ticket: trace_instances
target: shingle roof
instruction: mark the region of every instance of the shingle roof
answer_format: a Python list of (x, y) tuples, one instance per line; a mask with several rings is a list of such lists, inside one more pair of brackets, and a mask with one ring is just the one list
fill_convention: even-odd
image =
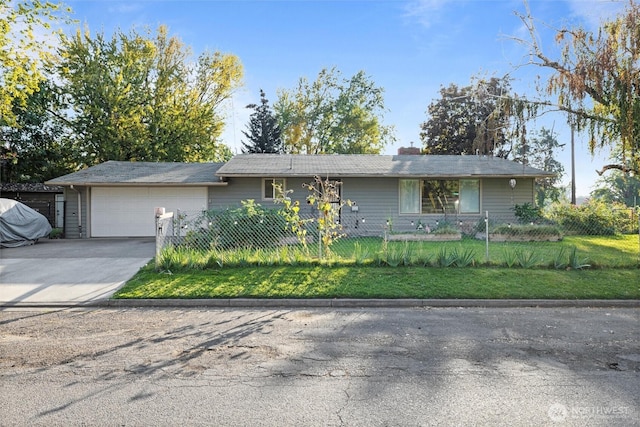
[(104, 163), (47, 181), (48, 185), (183, 185), (219, 185), (223, 182), (216, 174), (222, 163), (165, 163), (143, 162), (108, 161)]
[(0, 186), (0, 191), (5, 192), (28, 193), (61, 193), (63, 190), (63, 188), (58, 186), (48, 186), (42, 183), (2, 183)]
[(217, 175), (224, 177), (257, 176), (266, 177), (307, 177), (315, 175), (337, 177), (413, 177), (504, 177), (508, 176), (531, 177), (546, 177), (554, 174), (501, 158), (469, 155), (298, 155), (258, 154), (242, 154), (233, 157), (218, 170)]

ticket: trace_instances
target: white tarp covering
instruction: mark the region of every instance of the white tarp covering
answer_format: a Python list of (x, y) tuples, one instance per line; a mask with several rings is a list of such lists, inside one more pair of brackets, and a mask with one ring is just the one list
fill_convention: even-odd
[(0, 246), (5, 247), (15, 247), (33, 244), (40, 238), (48, 237), (52, 229), (46, 217), (27, 206), (15, 200), (0, 198)]

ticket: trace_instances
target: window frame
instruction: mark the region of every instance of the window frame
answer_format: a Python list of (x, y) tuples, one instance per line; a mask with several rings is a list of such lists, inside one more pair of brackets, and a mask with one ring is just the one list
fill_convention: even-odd
[[(482, 187), (481, 183), (482, 183), (481, 179), (465, 178), (463, 179), (459, 179), (459, 195), (458, 214), (467, 214), (471, 215), (476, 214), (476, 215), (481, 213)], [(463, 194), (462, 187), (462, 181), (473, 181), (477, 182), (477, 211), (468, 211), (462, 212), (462, 195)]]
[[(478, 215), (482, 210), (482, 179), (478, 178), (439, 179), (435, 178), (431, 179), (427, 178), (398, 178), (398, 211), (399, 215), (443, 215), (443, 213), (423, 213), (423, 201), (424, 185), (425, 181), (458, 181), (458, 199), (456, 211), (456, 215)], [(478, 211), (474, 212), (462, 212), (460, 207), (462, 195), (461, 186), (461, 181), (477, 181), (477, 201)], [(403, 209), (402, 181), (417, 181), (419, 188), (417, 195), (419, 199), (417, 203), (419, 212), (404, 212)]]
[[(282, 182), (282, 189), (286, 194), (286, 178), (261, 178), (261, 195), (263, 201), (273, 201), (275, 198), (275, 194), (273, 184), (277, 182)], [(267, 190), (267, 184), (269, 181), (271, 184), (271, 197), (268, 197), (266, 190)]]
[[(421, 197), (422, 186), (422, 179), (416, 179), (410, 178), (408, 179), (400, 178), (398, 181), (398, 207), (400, 215), (412, 215), (421, 214), (422, 209), (421, 204), (422, 195)], [(415, 200), (411, 204), (417, 206), (417, 212), (403, 212), (403, 182), (410, 182), (417, 183), (417, 193), (418, 199), (417, 203)]]

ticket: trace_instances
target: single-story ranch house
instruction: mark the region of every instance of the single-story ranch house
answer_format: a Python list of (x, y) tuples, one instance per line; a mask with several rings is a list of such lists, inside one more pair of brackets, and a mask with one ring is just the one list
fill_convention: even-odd
[(273, 182), (293, 191), (289, 196), (295, 200), (300, 200), (304, 210), (311, 214), (313, 207), (304, 203), (308, 193), (301, 184), (311, 182), (315, 176), (341, 182), (341, 199), (353, 201), (356, 206), (343, 206), (340, 219), (346, 231), (363, 230), (363, 219), (367, 230), (382, 230), (386, 221), (392, 221), (395, 229), (407, 228), (419, 222), (427, 225), (444, 219), (475, 224), (488, 211), (495, 215), (514, 218), (514, 204), (534, 203), (534, 179), (554, 176), (547, 172), (504, 159), (484, 156), (418, 155), (309, 155), (241, 154), (224, 163), (163, 163), (111, 161), (51, 180), (47, 185), (63, 186), (66, 203), (66, 238), (155, 236), (155, 209), (162, 206), (167, 211), (198, 211), (239, 206), (242, 200), (252, 199), (266, 207), (272, 206), (274, 195)]

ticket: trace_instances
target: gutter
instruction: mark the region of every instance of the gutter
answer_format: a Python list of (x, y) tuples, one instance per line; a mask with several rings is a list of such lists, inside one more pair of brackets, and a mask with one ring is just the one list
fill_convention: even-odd
[(65, 182), (58, 183), (55, 185), (64, 186), (69, 186), (73, 189), (74, 185), (89, 187), (208, 187), (227, 186), (229, 182), (224, 182), (201, 182), (177, 183), (173, 182), (169, 183), (165, 183), (159, 182), (155, 183), (135, 182), (73, 182), (75, 183)]

